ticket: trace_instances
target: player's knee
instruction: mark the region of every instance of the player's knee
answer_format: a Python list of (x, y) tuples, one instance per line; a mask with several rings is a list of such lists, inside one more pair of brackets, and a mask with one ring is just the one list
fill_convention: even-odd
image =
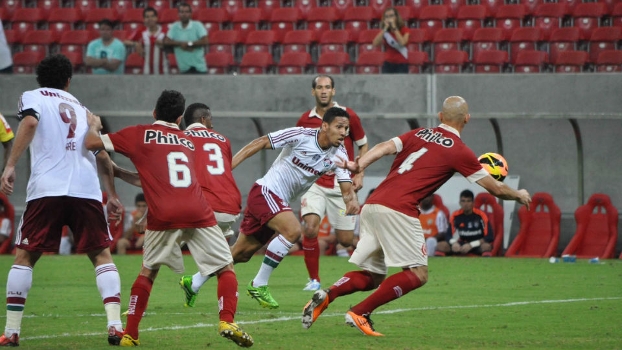
[(347, 248), (353, 245), (354, 237), (354, 232), (350, 230), (345, 230), (347, 231), (341, 230), (335, 230), (335, 231), (337, 238), (338, 243)]
[(420, 266), (416, 267), (410, 268), (410, 271), (417, 276), (417, 277), (421, 282), (422, 286), (426, 284), (428, 280), (428, 271), (427, 266)]

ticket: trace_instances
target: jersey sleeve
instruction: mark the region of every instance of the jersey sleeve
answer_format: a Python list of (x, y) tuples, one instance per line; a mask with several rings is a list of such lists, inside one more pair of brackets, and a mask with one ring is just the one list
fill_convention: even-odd
[(41, 107), (40, 105), (38, 96), (36, 95), (37, 91), (27, 91), (22, 94), (18, 103), (18, 117), (21, 121), (25, 117), (29, 115), (34, 116), (38, 121), (40, 118)]
[(304, 128), (300, 127), (295, 127), (291, 128), (284, 129), (270, 133), (267, 135), (270, 141), (272, 148), (275, 149), (283, 148), (287, 146), (294, 146), (298, 144), (302, 141), (303, 137), (303, 132)]
[(455, 157), (454, 160), (456, 163), (456, 171), (463, 175), (469, 182), (473, 183), (480, 180), (488, 175), (479, 162), (473, 151), (468, 148), (469, 147), (464, 146), (462, 151), (459, 156)]
[[(349, 171), (345, 169), (335, 166), (334, 171), (338, 182), (352, 182), (351, 175)], [(337, 152), (335, 156), (335, 157), (339, 159), (346, 160), (348, 159), (347, 153), (344, 147), (342, 145)]]
[(359, 147), (367, 144), (367, 138), (360, 119), (358, 115), (352, 110), (348, 108), (348, 113), (350, 116), (350, 128), (349, 132), (352, 139), (355, 143)]
[(129, 157), (135, 148), (133, 143), (142, 138), (140, 134), (139, 136), (140, 131), (137, 126), (131, 126), (120, 130), (118, 132), (101, 135), (101, 138), (107, 151), (113, 151), (124, 155)]
[(201, 38), (207, 35), (207, 31), (205, 27), (199, 22), (196, 22), (196, 29), (198, 36), (198, 38)]

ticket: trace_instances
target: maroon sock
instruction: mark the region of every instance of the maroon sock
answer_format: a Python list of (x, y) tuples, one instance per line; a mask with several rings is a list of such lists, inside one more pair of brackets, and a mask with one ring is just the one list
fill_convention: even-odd
[(125, 333), (129, 334), (134, 339), (138, 339), (138, 327), (148, 303), (149, 296), (153, 285), (153, 281), (146, 277), (141, 275), (139, 275), (132, 286), (128, 309), (127, 323), (125, 329)]
[(418, 276), (409, 270), (405, 270), (391, 276), (381, 283), (377, 290), (360, 303), (351, 308), (351, 311), (359, 315), (369, 314), (378, 307), (400, 297), (421, 286), (422, 284)]
[(234, 316), (236, 312), (238, 300), (237, 296), (238, 292), (238, 284), (236, 276), (233, 271), (224, 271), (218, 275), (218, 282), (217, 291), (219, 310), (219, 317), (221, 321), (225, 321), (230, 323), (234, 322)]
[(329, 288), (329, 302), (331, 302), (338, 297), (350, 294), (359, 291), (367, 291), (374, 288), (374, 282), (371, 273), (364, 271), (351, 271), (346, 274)]
[(304, 259), (310, 278), (320, 281), (319, 274), (319, 267), (320, 249), (317, 237), (313, 238), (308, 238), (303, 236), (303, 240), (302, 245), (304, 253)]

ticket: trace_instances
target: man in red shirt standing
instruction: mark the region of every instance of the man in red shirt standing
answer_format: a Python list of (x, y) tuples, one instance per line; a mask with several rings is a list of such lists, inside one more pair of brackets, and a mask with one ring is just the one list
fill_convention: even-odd
[(153, 124), (130, 126), (117, 132), (99, 136), (101, 124), (100, 118), (89, 113), (89, 130), (85, 139), (85, 147), (91, 151), (104, 150), (117, 152), (129, 157), (137, 169), (148, 206), (142, 269), (131, 289), (127, 325), (120, 346), (139, 346), (138, 327), (147, 304), (154, 281), (161, 266), (165, 265), (178, 273), (182, 273), (184, 268), (180, 242), (186, 243), (202, 275), (218, 275), (218, 286), (217, 290), (220, 312), (219, 334), (244, 347), (252, 347), (253, 339), (233, 322), (237, 306), (237, 282), (230, 250), (219, 229), (211, 207), (203, 195), (195, 174), (195, 146), (191, 139), (180, 130), (178, 126), (185, 108), (185, 98), (177, 91), (165, 90), (158, 99), (153, 115), (156, 120)]
[(136, 52), (144, 58), (143, 74), (161, 75), (169, 73), (169, 66), (166, 54), (163, 48), (163, 41), (166, 35), (166, 28), (158, 24), (158, 15), (156, 10), (152, 7), (148, 7), (143, 10), (144, 27), (132, 33), (127, 41), (135, 46)]
[[(323, 176), (301, 197), (301, 214), (304, 220), (303, 241), (303, 247), (305, 262), (309, 275), (309, 281), (303, 290), (315, 291), (320, 289), (319, 265), (320, 249), (318, 241), (318, 234), (322, 218), (327, 214), (330, 224), (334, 229), (339, 243), (347, 247), (351, 245), (353, 240), (355, 223), (355, 216), (345, 216), (345, 206), (340, 189), (335, 179), (334, 172)], [(340, 106), (333, 100), (335, 93), (334, 79), (326, 75), (319, 75), (312, 80), (312, 93), (316, 101), (316, 106), (303, 114), (295, 126), (310, 128), (320, 128), (324, 114), (330, 107), (338, 107), (346, 110), (350, 117), (350, 125), (349, 134), (343, 141), (350, 161), (354, 159), (354, 145), (358, 146), (358, 156), (364, 155), (368, 151), (367, 139), (359, 117), (352, 109)], [(359, 190), (362, 186), (363, 180), (362, 172), (352, 178), (355, 191)]]
[[(366, 202), (361, 213), (360, 242), (349, 261), (363, 270), (348, 272), (328, 289), (316, 291), (303, 310), (302, 325), (308, 329), (335, 298), (359, 291), (378, 289), (357, 305), (352, 306), (345, 316), (346, 324), (355, 327), (365, 335), (383, 336), (372, 327), (370, 315), (375, 309), (420, 287), (427, 282), (428, 276), (426, 244), (420, 222), (418, 206), (421, 200), (438, 189), (458, 171), (471, 182), (476, 182), (492, 194), (505, 200), (514, 200), (529, 207), (531, 200), (529, 193), (523, 189), (517, 191), (494, 179), (482, 167), (474, 153), (460, 140), (460, 134), (470, 117), (467, 103), (462, 97), (452, 96), (445, 100), (439, 116), (441, 123), (437, 128), (419, 128), (379, 144), (355, 162), (347, 162), (341, 165), (353, 172), (360, 172), (383, 156), (397, 154), (389, 173)], [(402, 268), (401, 272), (396, 273), (385, 280), (389, 266)]]

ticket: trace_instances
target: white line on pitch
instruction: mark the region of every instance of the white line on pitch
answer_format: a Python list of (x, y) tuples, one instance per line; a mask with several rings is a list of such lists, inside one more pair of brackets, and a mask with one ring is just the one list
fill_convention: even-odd
[[(410, 308), (387, 310), (378, 311), (374, 314), (389, 314), (414, 311), (439, 310), (456, 309), (481, 308), (506, 307), (541, 304), (568, 303), (590, 301), (615, 300), (621, 300), (622, 297), (603, 297), (601, 298), (581, 298), (554, 300), (512, 302), (496, 304), (468, 305), (447, 306)], [(152, 327), (140, 329), (141, 332), (145, 332), (169, 330), (176, 330), (198, 328), (207, 328), (216, 327), (216, 324), (204, 323), (199, 323), (192, 325), (184, 325), (161, 327)], [(49, 335), (44, 335), (20, 338), (22, 340), (47, 339), (75, 336), (101, 336), (104, 332), (74, 333), (64, 333)], [(284, 316), (275, 318), (251, 321), (236, 321), (237, 324), (255, 324), (299, 320), (301, 316), (297, 315), (295, 316)], [(331, 317), (343, 316), (343, 313), (324, 313), (322, 318)], [(182, 314), (180, 313), (167, 313), (165, 314), (147, 313), (153, 315), (161, 315)], [(30, 316), (33, 317), (58, 317), (58, 315), (45, 315), (43, 316)], [(80, 315), (83, 316), (105, 316), (102, 314)]]

